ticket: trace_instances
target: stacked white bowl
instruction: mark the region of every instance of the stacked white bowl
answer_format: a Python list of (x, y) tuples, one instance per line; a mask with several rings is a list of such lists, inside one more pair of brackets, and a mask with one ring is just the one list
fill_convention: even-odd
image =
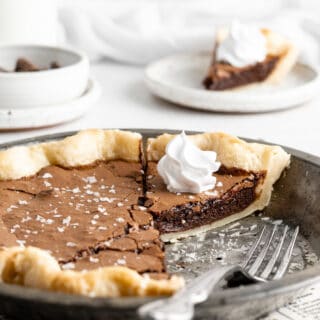
[[(32, 45), (20, 46), (0, 46), (0, 67), (9, 71), (7, 72), (0, 72), (0, 108), (8, 108), (13, 109), (31, 107), (37, 107), (62, 103), (78, 98), (84, 93), (88, 85), (89, 63), (85, 55), (77, 51), (52, 47)], [(14, 66), (19, 58), (25, 58), (39, 68), (44, 70), (35, 72), (9, 72), (16, 67)], [(60, 66), (59, 68), (49, 69), (52, 62), (56, 62)]]
[[(89, 61), (85, 54), (73, 49), (54, 47), (39, 45), (2, 45), (0, 48), (0, 68), (5, 70), (0, 73), (0, 129), (15, 129), (41, 127), (53, 125), (74, 119), (82, 115), (90, 106), (98, 96), (100, 92), (97, 83), (89, 78)], [(37, 71), (14, 72), (16, 63), (19, 58), (24, 58), (29, 61), (41, 70)], [(50, 64), (54, 62), (58, 64), (60, 68), (50, 68)]]

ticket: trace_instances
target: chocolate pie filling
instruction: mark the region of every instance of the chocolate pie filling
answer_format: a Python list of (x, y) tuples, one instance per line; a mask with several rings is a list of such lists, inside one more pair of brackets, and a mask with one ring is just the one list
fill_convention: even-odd
[(0, 181), (0, 246), (34, 246), (50, 251), (64, 269), (81, 270), (113, 265), (127, 266), (141, 273), (147, 272), (158, 277), (164, 276), (165, 271), (163, 245), (160, 239), (160, 233), (181, 231), (207, 224), (243, 210), (256, 199), (256, 188), (266, 174), (223, 169), (216, 173), (217, 183), (215, 190), (195, 195), (189, 194), (177, 194), (168, 192), (162, 178), (158, 175), (155, 162), (149, 163), (145, 177), (143, 175), (142, 164), (118, 160), (108, 162), (98, 162), (89, 166), (68, 169), (52, 165), (43, 169), (33, 176), (16, 180)]
[(153, 214), (155, 226), (161, 233), (176, 232), (183, 231), (211, 223), (218, 220), (241, 211), (250, 205), (257, 198), (256, 188), (264, 179), (265, 173), (261, 172), (260, 173), (248, 172), (242, 170), (221, 168), (215, 175), (217, 182), (215, 190), (208, 191), (197, 195), (184, 193), (178, 194), (168, 192), (165, 184), (157, 171), (156, 163), (149, 161), (147, 173), (147, 199), (146, 203), (150, 212)]
[(240, 67), (235, 67), (227, 63), (218, 61), (219, 62), (213, 62), (209, 70), (209, 73), (202, 83), (206, 89), (213, 90), (223, 90), (228, 89), (247, 84), (264, 81), (267, 78), (274, 68), (280, 57), (268, 55), (264, 61), (249, 66), (238, 68)]
[(107, 163), (101, 162), (87, 167), (67, 169), (56, 166), (50, 166), (43, 169), (34, 176), (17, 180), (0, 182), (0, 246), (10, 246), (15, 245), (34, 246), (50, 251), (58, 260), (63, 269), (91, 269), (99, 266), (112, 265), (127, 266), (141, 272), (164, 272), (163, 253), (163, 246), (159, 239), (159, 232), (152, 228), (152, 216), (139, 206), (139, 198), (143, 196), (142, 177), (142, 169), (140, 164), (121, 161), (111, 161)]

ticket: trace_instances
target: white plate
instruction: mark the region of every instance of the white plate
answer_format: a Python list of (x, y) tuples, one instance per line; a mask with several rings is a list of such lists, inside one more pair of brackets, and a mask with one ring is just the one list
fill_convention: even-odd
[(81, 97), (65, 103), (36, 107), (32, 108), (29, 106), (25, 108), (15, 109), (0, 109), (0, 130), (7, 130), (26, 129), (44, 127), (52, 126), (76, 119), (85, 113), (99, 97), (101, 92), (100, 85), (95, 80), (89, 79), (87, 89)]
[(193, 108), (224, 112), (261, 112), (272, 111), (296, 106), (310, 100), (318, 93), (320, 88), (319, 73), (314, 69), (308, 66), (297, 63), (293, 69), (281, 83), (276, 85), (262, 84), (248, 86), (241, 89), (220, 91), (213, 91), (205, 90), (202, 85), (202, 81), (206, 74), (211, 58), (211, 53), (194, 53), (192, 54), (181, 54), (167, 57), (150, 64), (145, 71), (145, 82), (153, 94), (171, 102), (184, 106)]

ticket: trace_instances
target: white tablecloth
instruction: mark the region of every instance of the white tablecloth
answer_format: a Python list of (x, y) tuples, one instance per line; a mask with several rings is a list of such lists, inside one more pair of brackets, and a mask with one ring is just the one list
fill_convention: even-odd
[(74, 122), (51, 128), (20, 132), (0, 133), (0, 143), (44, 134), (86, 128), (164, 128), (198, 130), (202, 131), (209, 130), (218, 130), (245, 137), (267, 140), (274, 143), (288, 146), (320, 156), (320, 97), (305, 105), (289, 110), (274, 113), (254, 114), (234, 114), (212, 113), (183, 108), (166, 102), (152, 96), (143, 83), (143, 69), (139, 67), (118, 64), (106, 61), (92, 66), (91, 75), (99, 81), (102, 87), (102, 97), (85, 116)]

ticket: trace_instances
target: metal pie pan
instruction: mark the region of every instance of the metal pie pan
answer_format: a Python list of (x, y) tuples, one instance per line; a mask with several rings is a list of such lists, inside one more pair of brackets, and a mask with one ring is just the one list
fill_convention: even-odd
[[(137, 318), (136, 311), (137, 307), (153, 299), (150, 298), (94, 298), (50, 292), (0, 283), (0, 314), (9, 319), (56, 319), (60, 317), (64, 319), (123, 319), (127, 317), (131, 319)], [(290, 225), (299, 225), (301, 234), (309, 243), (315, 254), (320, 255), (320, 197), (316, 196), (320, 193), (320, 158), (289, 148), (285, 148), (292, 156), (291, 166), (276, 184), (270, 205), (265, 211), (266, 215), (276, 219), (281, 219)], [(221, 290), (216, 291), (209, 300), (196, 308), (196, 318), (203, 319), (254, 319), (289, 302), (307, 287), (320, 280), (320, 265), (316, 264), (301, 271), (290, 274), (280, 280)], [(75, 133), (74, 131), (37, 137), (8, 143), (0, 145), (1, 150), (9, 147), (46, 141), (60, 139)], [(162, 129), (128, 129), (142, 133), (145, 138), (155, 136), (164, 132), (177, 133), (177, 131)]]

